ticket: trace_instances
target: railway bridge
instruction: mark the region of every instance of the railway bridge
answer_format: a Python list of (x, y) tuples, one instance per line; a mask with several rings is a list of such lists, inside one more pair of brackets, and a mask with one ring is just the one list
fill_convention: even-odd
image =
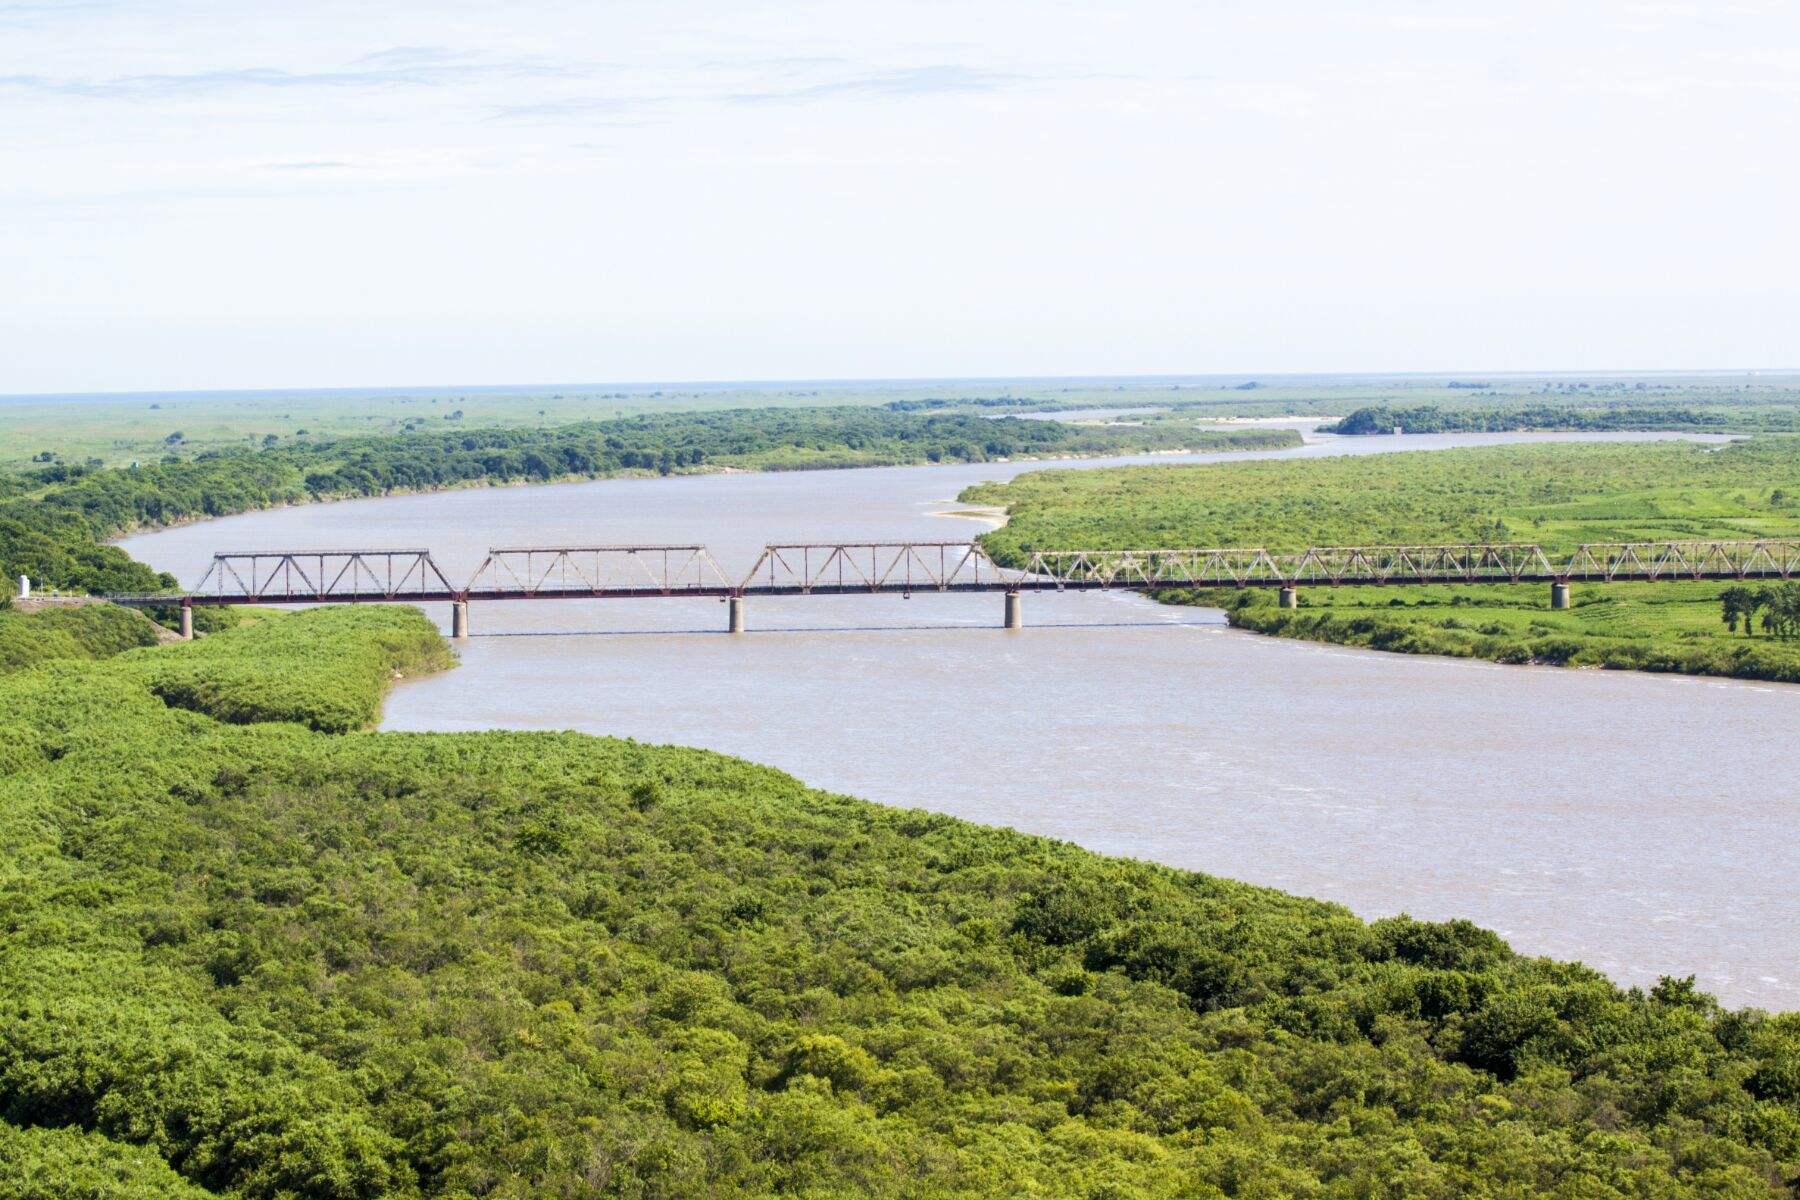
[(110, 596), (115, 603), (145, 608), (179, 606), (182, 636), (192, 637), (193, 608), (206, 606), (371, 603), (449, 603), (453, 637), (469, 636), (469, 605), (476, 601), (714, 598), (728, 605), (727, 631), (743, 632), (746, 604), (752, 597), (999, 592), (1004, 598), (1003, 627), (1021, 628), (1024, 593), (1101, 590), (1150, 591), (1179, 588), (1272, 588), (1283, 607), (1294, 608), (1302, 586), (1398, 586), (1440, 584), (1548, 584), (1551, 608), (1569, 608), (1573, 583), (1792, 579), (1800, 576), (1800, 539), (1594, 543), (1559, 552), (1523, 543), (1319, 547), (1283, 552), (1263, 548), (1036, 551), (1017, 566), (995, 562), (979, 543), (906, 541), (768, 544), (743, 577), (728, 574), (703, 544), (656, 544), (492, 548), (467, 582), (454, 585), (426, 549), (232, 551), (217, 555), (191, 592)]

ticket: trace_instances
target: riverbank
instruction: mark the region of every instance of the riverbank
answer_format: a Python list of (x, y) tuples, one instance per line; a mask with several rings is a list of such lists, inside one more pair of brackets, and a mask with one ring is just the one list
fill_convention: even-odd
[(1791, 639), (1721, 629), (1719, 593), (1726, 584), (1676, 582), (1652, 584), (1577, 584), (1571, 610), (1547, 610), (1544, 585), (1409, 587), (1401, 597), (1394, 588), (1301, 588), (1301, 608), (1284, 611), (1266, 591), (1244, 589), (1174, 589), (1156, 596), (1163, 602), (1221, 608), (1233, 627), (1266, 635), (1394, 652), (1480, 659), (1495, 663), (1672, 673), (1800, 684), (1800, 646)]
[[(1035, 549), (1245, 545), (1292, 551), (1310, 546), (1493, 542), (1534, 542), (1555, 553), (1582, 543), (1800, 537), (1800, 439), (1767, 437), (1714, 449), (1688, 444), (1552, 445), (1388, 454), (1312, 462), (1221, 464), (1200, 470), (1143, 468), (1087, 473), (1033, 473), (1004, 485), (971, 489), (964, 500), (1008, 507), (1009, 524), (983, 537), (991, 553), (1017, 563)], [(1171, 589), (1162, 600), (1224, 609), (1233, 626), (1265, 634), (1391, 651), (1481, 658), (1495, 662), (1671, 672), (1800, 683), (1800, 641), (1724, 623), (1719, 599), (1726, 583), (1577, 584), (1571, 610), (1551, 610), (1544, 587), (1300, 588), (1298, 610), (1282, 610), (1260, 589)]]

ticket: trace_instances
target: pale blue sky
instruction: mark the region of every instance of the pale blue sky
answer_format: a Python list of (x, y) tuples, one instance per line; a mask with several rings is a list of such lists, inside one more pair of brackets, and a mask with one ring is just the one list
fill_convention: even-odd
[(1800, 18), (1793, 3), (1584, 3), (912, 2), (731, 3), (89, 2), (0, 3), (0, 391), (612, 380), (1357, 370), (1800, 367)]

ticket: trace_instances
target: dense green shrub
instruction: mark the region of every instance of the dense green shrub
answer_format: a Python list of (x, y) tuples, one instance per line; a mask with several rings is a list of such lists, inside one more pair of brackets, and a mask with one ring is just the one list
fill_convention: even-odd
[(50, 608), (33, 613), (0, 610), (0, 673), (56, 659), (103, 659), (131, 648), (155, 645), (158, 640), (158, 626), (136, 612), (106, 604), (88, 604), (79, 606)]
[(181, 1178), (157, 1152), (72, 1128), (19, 1127), (0, 1120), (0, 1200), (196, 1200), (206, 1200), (213, 1195)]
[[(302, 728), (360, 725), (387, 680), (442, 653), (421, 615), (367, 607), (276, 616), (206, 640), (0, 675), (1, 744), (23, 748), (0, 762), (0, 1162), (0, 1196), (227, 1194), (260, 1197), (552, 1196), (1637, 1197), (1664, 1199), (1789, 1196), (1800, 1161), (1800, 1027), (1792, 1017), (1722, 1011), (1687, 980), (1624, 992), (1585, 967), (1517, 957), (1489, 931), (1396, 918), (1366, 925), (1338, 907), (950, 819), (816, 792), (775, 771), (708, 753), (568, 734), (330, 735)], [(228, 679), (218, 707), (173, 708), (155, 693), (162, 680)]]
[[(372, 725), (393, 678), (440, 669), (451, 661), (435, 628), (413, 609), (379, 606), (370, 608), (337, 607), (311, 612), (305, 622), (271, 619), (209, 636), (197, 642), (187, 654), (135, 656), (128, 665), (164, 703), (233, 723), (291, 721), (325, 732), (344, 732)], [(345, 647), (322, 656), (318, 645), (341, 638)]]

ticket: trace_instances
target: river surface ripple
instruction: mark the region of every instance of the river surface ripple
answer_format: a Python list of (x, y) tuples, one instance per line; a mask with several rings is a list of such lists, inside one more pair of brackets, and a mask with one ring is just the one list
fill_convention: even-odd
[[(1364, 916), (1466, 917), (1499, 931), (1524, 952), (1580, 959), (1631, 985), (1692, 973), (1729, 1003), (1800, 1008), (1800, 786), (1800, 687), (1639, 674), (1506, 666), (1315, 645), (1230, 631), (1217, 611), (1163, 607), (1129, 594), (1026, 595), (1024, 631), (1002, 632), (999, 595), (752, 599), (747, 636), (727, 637), (718, 601), (476, 603), (460, 670), (400, 685), (386, 706), (385, 730), (571, 729), (714, 749), (783, 768), (818, 787), (1071, 840), (1094, 850), (1155, 860), (1342, 902)], [(962, 539), (976, 527), (943, 515), (963, 486), (1046, 466), (1033, 463), (638, 479), (396, 497), (267, 511), (130, 538), (125, 549), (192, 585), (215, 549), (428, 546), (453, 580), (465, 579), (490, 545), (705, 542), (730, 572), (745, 569), (766, 541)], [(1209, 458), (1309, 457), (1396, 449), (1394, 439), (1325, 439), (1297, 451)], [(1525, 434), (1406, 438), (1405, 449), (1541, 440)]]

